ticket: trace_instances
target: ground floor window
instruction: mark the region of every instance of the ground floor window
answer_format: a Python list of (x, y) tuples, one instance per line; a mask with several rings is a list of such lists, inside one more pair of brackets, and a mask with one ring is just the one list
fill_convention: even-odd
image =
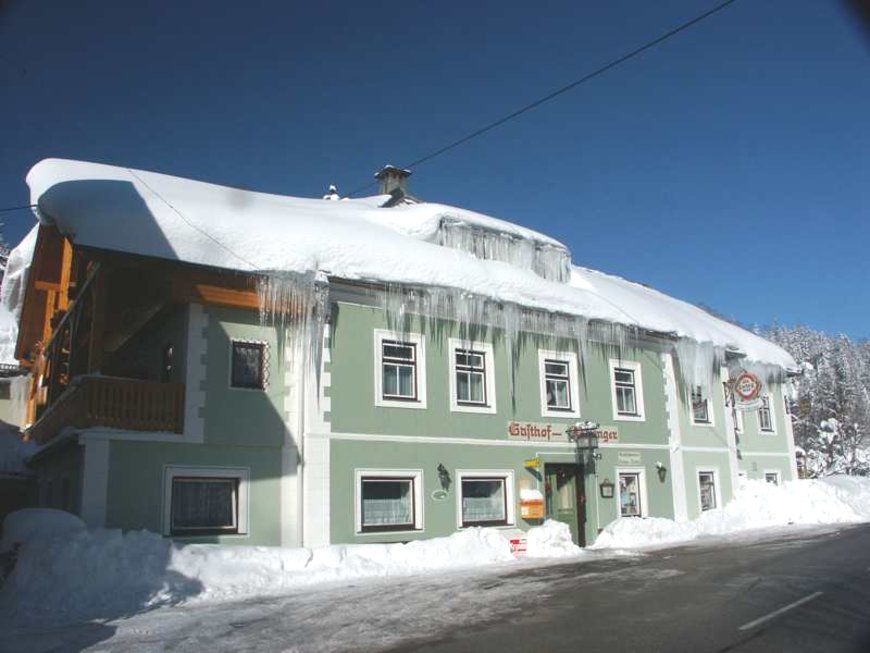
[(244, 468), (224, 468), (168, 466), (165, 475), (163, 529), (164, 535), (183, 536), (212, 535), (231, 535), (247, 533), (247, 496), (249, 471)]
[(357, 470), (357, 533), (418, 530), (422, 528), (422, 473), (417, 471)]
[(462, 496), (462, 526), (483, 525), (507, 525), (506, 479), (502, 477), (494, 478), (466, 478), (462, 480), (461, 488)]
[(700, 498), (700, 505), (702, 512), (717, 508), (716, 477), (715, 472), (711, 471), (702, 471), (698, 473), (698, 478)]
[(629, 472), (627, 471), (618, 473), (619, 487), (619, 504), (621, 517), (643, 517), (642, 488), (642, 476), (640, 472), (634, 471)]
[(764, 473), (764, 478), (766, 482), (771, 483), (775, 485), (779, 485), (779, 472), (775, 471), (769, 471)]

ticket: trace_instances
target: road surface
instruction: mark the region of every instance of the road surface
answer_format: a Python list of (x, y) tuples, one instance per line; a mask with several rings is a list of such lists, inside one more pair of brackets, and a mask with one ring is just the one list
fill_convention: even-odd
[(596, 555), (568, 564), (502, 565), (486, 569), (412, 578), (371, 581), (301, 591), (286, 597), (251, 600), (239, 603), (165, 608), (100, 623), (0, 632), (0, 651), (286, 651), (291, 652), (328, 651), (451, 652), (666, 651), (671, 652), (870, 651), (870, 525), (853, 527), (805, 529), (723, 544), (709, 543), (628, 556)]

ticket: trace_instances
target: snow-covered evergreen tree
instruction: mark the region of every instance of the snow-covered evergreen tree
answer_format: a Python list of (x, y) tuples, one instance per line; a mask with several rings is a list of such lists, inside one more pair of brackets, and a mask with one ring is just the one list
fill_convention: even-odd
[(804, 374), (793, 385), (790, 401), (796, 444), (805, 451), (807, 470), (811, 476), (823, 476), (836, 473), (856, 475), (870, 475), (870, 343), (863, 341), (856, 342), (843, 335), (833, 336), (801, 326), (793, 327), (775, 326), (760, 330), (760, 334), (783, 347), (803, 366)]

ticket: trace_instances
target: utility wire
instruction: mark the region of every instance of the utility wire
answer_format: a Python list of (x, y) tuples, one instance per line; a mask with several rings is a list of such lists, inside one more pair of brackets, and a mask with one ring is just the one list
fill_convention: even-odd
[[(401, 167), (409, 170), (429, 161), (522, 115), (558, 97), (624, 63), (710, 17), (736, 2), (738, 0), (726, 0), (711, 9), (672, 29), (658, 37), (613, 60), (597, 69), (510, 113), (501, 118), (474, 131)], [(354, 195), (373, 186), (377, 182), (370, 182), (349, 194)]]
[(9, 212), (19, 210), (31, 209), (36, 207), (38, 205), (32, 204), (30, 205), (26, 205), (14, 207), (0, 208), (0, 212)]

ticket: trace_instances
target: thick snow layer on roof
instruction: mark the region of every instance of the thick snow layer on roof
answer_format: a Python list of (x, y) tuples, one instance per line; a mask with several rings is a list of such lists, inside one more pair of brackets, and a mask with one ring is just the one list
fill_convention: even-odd
[(18, 324), (22, 305), (27, 274), (29, 270), (35, 248), (38, 226), (34, 227), (10, 253), (0, 289), (0, 364), (17, 364), (14, 354), (18, 331)]
[(440, 204), (422, 203), (381, 209), (378, 198), (336, 201), (287, 197), (236, 189), (149, 172), (99, 164), (53, 159), (39, 162), (26, 177), (41, 215), (82, 245), (244, 271), (324, 272), (341, 278), (449, 288), (523, 306), (672, 333), (701, 342), (744, 350), (750, 359), (785, 367), (795, 367), (792, 358), (778, 347), (681, 301), (618, 278), (576, 267), (570, 285), (547, 281), (530, 271), (500, 261), (479, 259), (466, 252), (445, 248), (430, 242), (442, 220), (453, 220), (558, 247), (562, 244), (538, 233), (498, 219)]

